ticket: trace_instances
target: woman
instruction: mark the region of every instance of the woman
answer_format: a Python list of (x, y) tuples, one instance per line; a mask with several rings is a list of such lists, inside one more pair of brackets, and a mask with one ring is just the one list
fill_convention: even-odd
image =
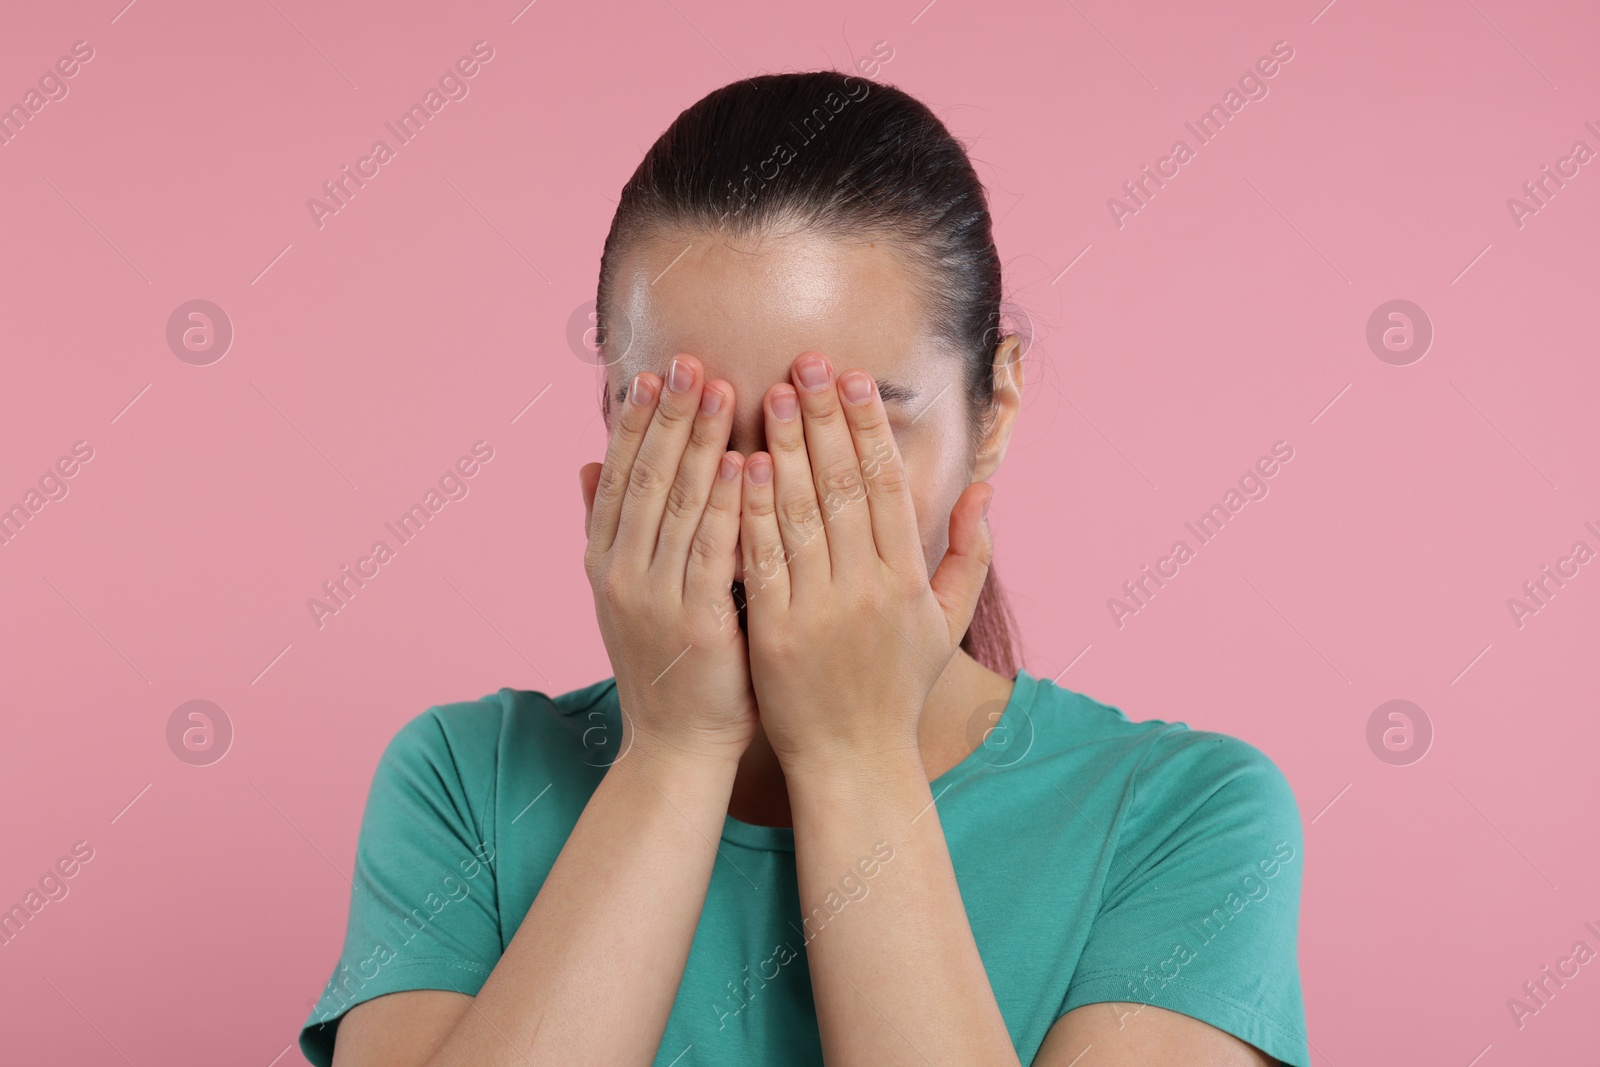
[(985, 515), (1024, 388), (1019, 337), (997, 330), (1002, 279), (984, 192), (961, 146), (926, 107), (894, 88), (828, 71), (756, 77), (717, 90), (678, 116), (625, 185), (602, 259), (596, 308), (605, 337), (607, 454), (580, 471), (595, 609), (615, 677), (560, 696), (516, 690), (429, 709), (400, 730), (380, 760), (365, 812), (345, 952), (299, 1040), (316, 1065), (770, 1064), (1032, 1064), (1038, 1067), (1137, 1064), (1308, 1064), (1296, 955), (1301, 829), (1291, 789), (1268, 758), (1244, 742), (1162, 721), (1141, 722), (1017, 667)]

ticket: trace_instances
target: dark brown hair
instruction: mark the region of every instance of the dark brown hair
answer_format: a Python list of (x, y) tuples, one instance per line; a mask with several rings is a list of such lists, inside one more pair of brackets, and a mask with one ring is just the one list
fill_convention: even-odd
[[(723, 86), (683, 111), (653, 144), (623, 188), (602, 255), (596, 303), (597, 333), (606, 349), (609, 297), (621, 248), (669, 229), (723, 230), (739, 237), (791, 224), (854, 241), (868, 236), (890, 242), (918, 264), (919, 293), (938, 337), (964, 360), (971, 456), (986, 433), (994, 413), (993, 356), (1000, 339), (1001, 271), (986, 194), (962, 145), (925, 105), (893, 86), (829, 70), (757, 76)], [(992, 565), (961, 647), (982, 664), (1008, 678), (1016, 675), (1015, 621)], [(602, 404), (609, 419), (610, 392), (602, 386)]]

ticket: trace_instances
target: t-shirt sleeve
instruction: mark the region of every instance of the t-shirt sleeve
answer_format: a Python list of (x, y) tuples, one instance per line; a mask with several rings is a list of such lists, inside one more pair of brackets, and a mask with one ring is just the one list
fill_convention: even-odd
[[(1309, 1067), (1298, 959), (1298, 921), (1303, 853), (1302, 829), (1297, 804), (1287, 780), (1267, 756), (1243, 741), (1220, 734), (1176, 728), (1156, 737), (1135, 780), (1133, 798), (1110, 836), (1115, 848), (1105, 893), (1059, 1014), (1086, 1004), (1114, 1001), (1151, 1005), (1190, 1016), (1242, 1039), (1285, 1064)], [(1128, 1025), (1135, 1025), (1138, 1009), (1118, 1009)]]
[(302, 1053), (317, 1067), (330, 1066), (338, 1023), (351, 1007), (379, 996), (404, 990), (437, 989), (476, 995), (502, 953), (496, 891), (493, 813), (495, 748), (501, 718), (497, 699), (485, 700), (431, 708), (402, 727), (386, 747), (375, 771), (361, 823), (345, 941), (333, 974), (298, 1038)]

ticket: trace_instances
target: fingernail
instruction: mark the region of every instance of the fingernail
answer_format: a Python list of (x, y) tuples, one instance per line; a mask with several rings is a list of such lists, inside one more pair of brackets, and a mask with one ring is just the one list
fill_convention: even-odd
[(654, 400), (654, 389), (646, 380), (641, 372), (633, 377), (629, 394), (630, 401), (637, 406), (642, 407), (648, 406)]
[(720, 409), (722, 398), (720, 390), (712, 388), (708, 386), (703, 392), (700, 405), (700, 411), (707, 415), (713, 415)]
[(864, 404), (872, 397), (873, 385), (870, 377), (860, 370), (851, 370), (842, 377), (843, 390), (847, 399), (854, 404)]
[(747, 470), (752, 483), (758, 485), (765, 485), (771, 480), (772, 466), (770, 460), (764, 457), (757, 457), (747, 462)]
[(802, 384), (808, 391), (817, 392), (826, 386), (828, 381), (828, 370), (824, 359), (817, 356), (811, 356), (799, 363), (796, 368), (797, 374)]
[(674, 357), (670, 362), (668, 378), (668, 388), (675, 393), (681, 393), (687, 390), (692, 383), (693, 377), (692, 373), (684, 362)]
[(719, 468), (719, 477), (723, 480), (732, 480), (739, 474), (739, 465), (730, 452), (722, 458)]
[(797, 398), (793, 390), (779, 390), (773, 397), (771, 406), (774, 414), (780, 421), (790, 421), (797, 413)]

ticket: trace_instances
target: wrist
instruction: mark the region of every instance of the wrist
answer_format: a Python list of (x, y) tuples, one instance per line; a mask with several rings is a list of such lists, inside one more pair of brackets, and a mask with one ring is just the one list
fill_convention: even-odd
[(637, 752), (669, 762), (684, 760), (710, 766), (727, 760), (737, 765), (756, 733), (754, 719), (734, 721), (732, 711), (727, 715), (710, 714), (706, 709), (691, 709), (687, 698), (655, 697), (619, 692), (621, 735), (620, 753)]
[(913, 745), (869, 751), (855, 750), (779, 757), (792, 796), (847, 802), (873, 798), (909, 784), (919, 788), (926, 788), (928, 781), (919, 746)]
[(627, 729), (625, 733), (622, 752), (608, 770), (608, 775), (622, 768), (625, 775), (649, 780), (658, 784), (688, 782), (699, 783), (730, 792), (746, 743), (707, 741), (697, 745), (686, 745), (678, 741), (635, 729)]

